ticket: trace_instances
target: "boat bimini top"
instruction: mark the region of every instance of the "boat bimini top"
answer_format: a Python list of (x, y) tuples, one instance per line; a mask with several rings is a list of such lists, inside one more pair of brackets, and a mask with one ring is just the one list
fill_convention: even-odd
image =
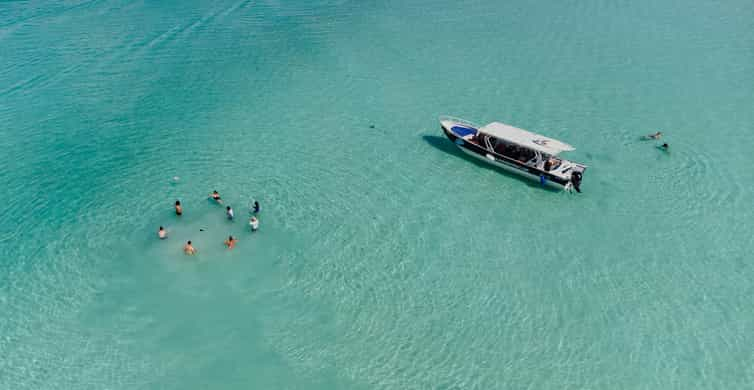
[(576, 150), (572, 146), (557, 140), (541, 135), (534, 133), (499, 122), (492, 122), (478, 129), (480, 133), (486, 134), (502, 140), (511, 142), (532, 150), (555, 156), (562, 152)]

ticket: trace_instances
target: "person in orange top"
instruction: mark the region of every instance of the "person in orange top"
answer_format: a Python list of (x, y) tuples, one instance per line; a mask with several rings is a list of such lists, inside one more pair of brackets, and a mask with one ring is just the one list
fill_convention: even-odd
[(228, 248), (229, 249), (233, 249), (237, 241), (232, 235), (227, 238), (224, 243)]

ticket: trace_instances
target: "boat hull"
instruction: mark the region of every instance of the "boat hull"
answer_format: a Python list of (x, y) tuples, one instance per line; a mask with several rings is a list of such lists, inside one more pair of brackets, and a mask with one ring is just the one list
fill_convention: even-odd
[(525, 164), (490, 151), (476, 144), (466, 141), (459, 137), (444, 126), (442, 126), (443, 133), (452, 142), (464, 153), (488, 164), (499, 168), (511, 173), (524, 177), (542, 184), (542, 179), (544, 176), (544, 185), (551, 188), (564, 189), (569, 181), (529, 166)]

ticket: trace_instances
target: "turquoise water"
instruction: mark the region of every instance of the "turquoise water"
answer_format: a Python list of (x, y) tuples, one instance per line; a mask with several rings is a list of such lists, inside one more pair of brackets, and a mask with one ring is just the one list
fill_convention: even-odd
[[(0, 178), (6, 193), (0, 218), (0, 389), (741, 389), (754, 387), (753, 188), (754, 92), (754, 9), (750, 1), (531, 2), (527, 1), (160, 1), (2, 1), (0, 10)], [(445, 113), (483, 123), (498, 120), (558, 138), (577, 147), (568, 157), (589, 165), (580, 196), (552, 192), (463, 158), (442, 135), (436, 118)], [(251, 235), (243, 219), (230, 224), (205, 195), (216, 188), (243, 218), (252, 198), (262, 202), (261, 230)], [(637, 137), (661, 129), (672, 149), (667, 155)], [(180, 248), (190, 238), (200, 254), (186, 258)], [(221, 245), (228, 233), (240, 237), (232, 252)], [(186, 215), (175, 218), (171, 204), (180, 198)], [(167, 242), (155, 239), (159, 224), (170, 230)]]

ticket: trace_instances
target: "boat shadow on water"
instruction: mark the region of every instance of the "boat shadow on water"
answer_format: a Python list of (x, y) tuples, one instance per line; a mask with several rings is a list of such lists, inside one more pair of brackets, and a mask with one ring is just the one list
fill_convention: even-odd
[(425, 142), (431, 146), (441, 151), (473, 164), (481, 168), (494, 171), (512, 179), (516, 180), (530, 187), (550, 192), (557, 193), (561, 192), (561, 190), (547, 186), (543, 186), (534, 181), (515, 174), (493, 165), (487, 164), (466, 154), (461, 151), (446, 138), (432, 135), (423, 135), (422, 137)]

